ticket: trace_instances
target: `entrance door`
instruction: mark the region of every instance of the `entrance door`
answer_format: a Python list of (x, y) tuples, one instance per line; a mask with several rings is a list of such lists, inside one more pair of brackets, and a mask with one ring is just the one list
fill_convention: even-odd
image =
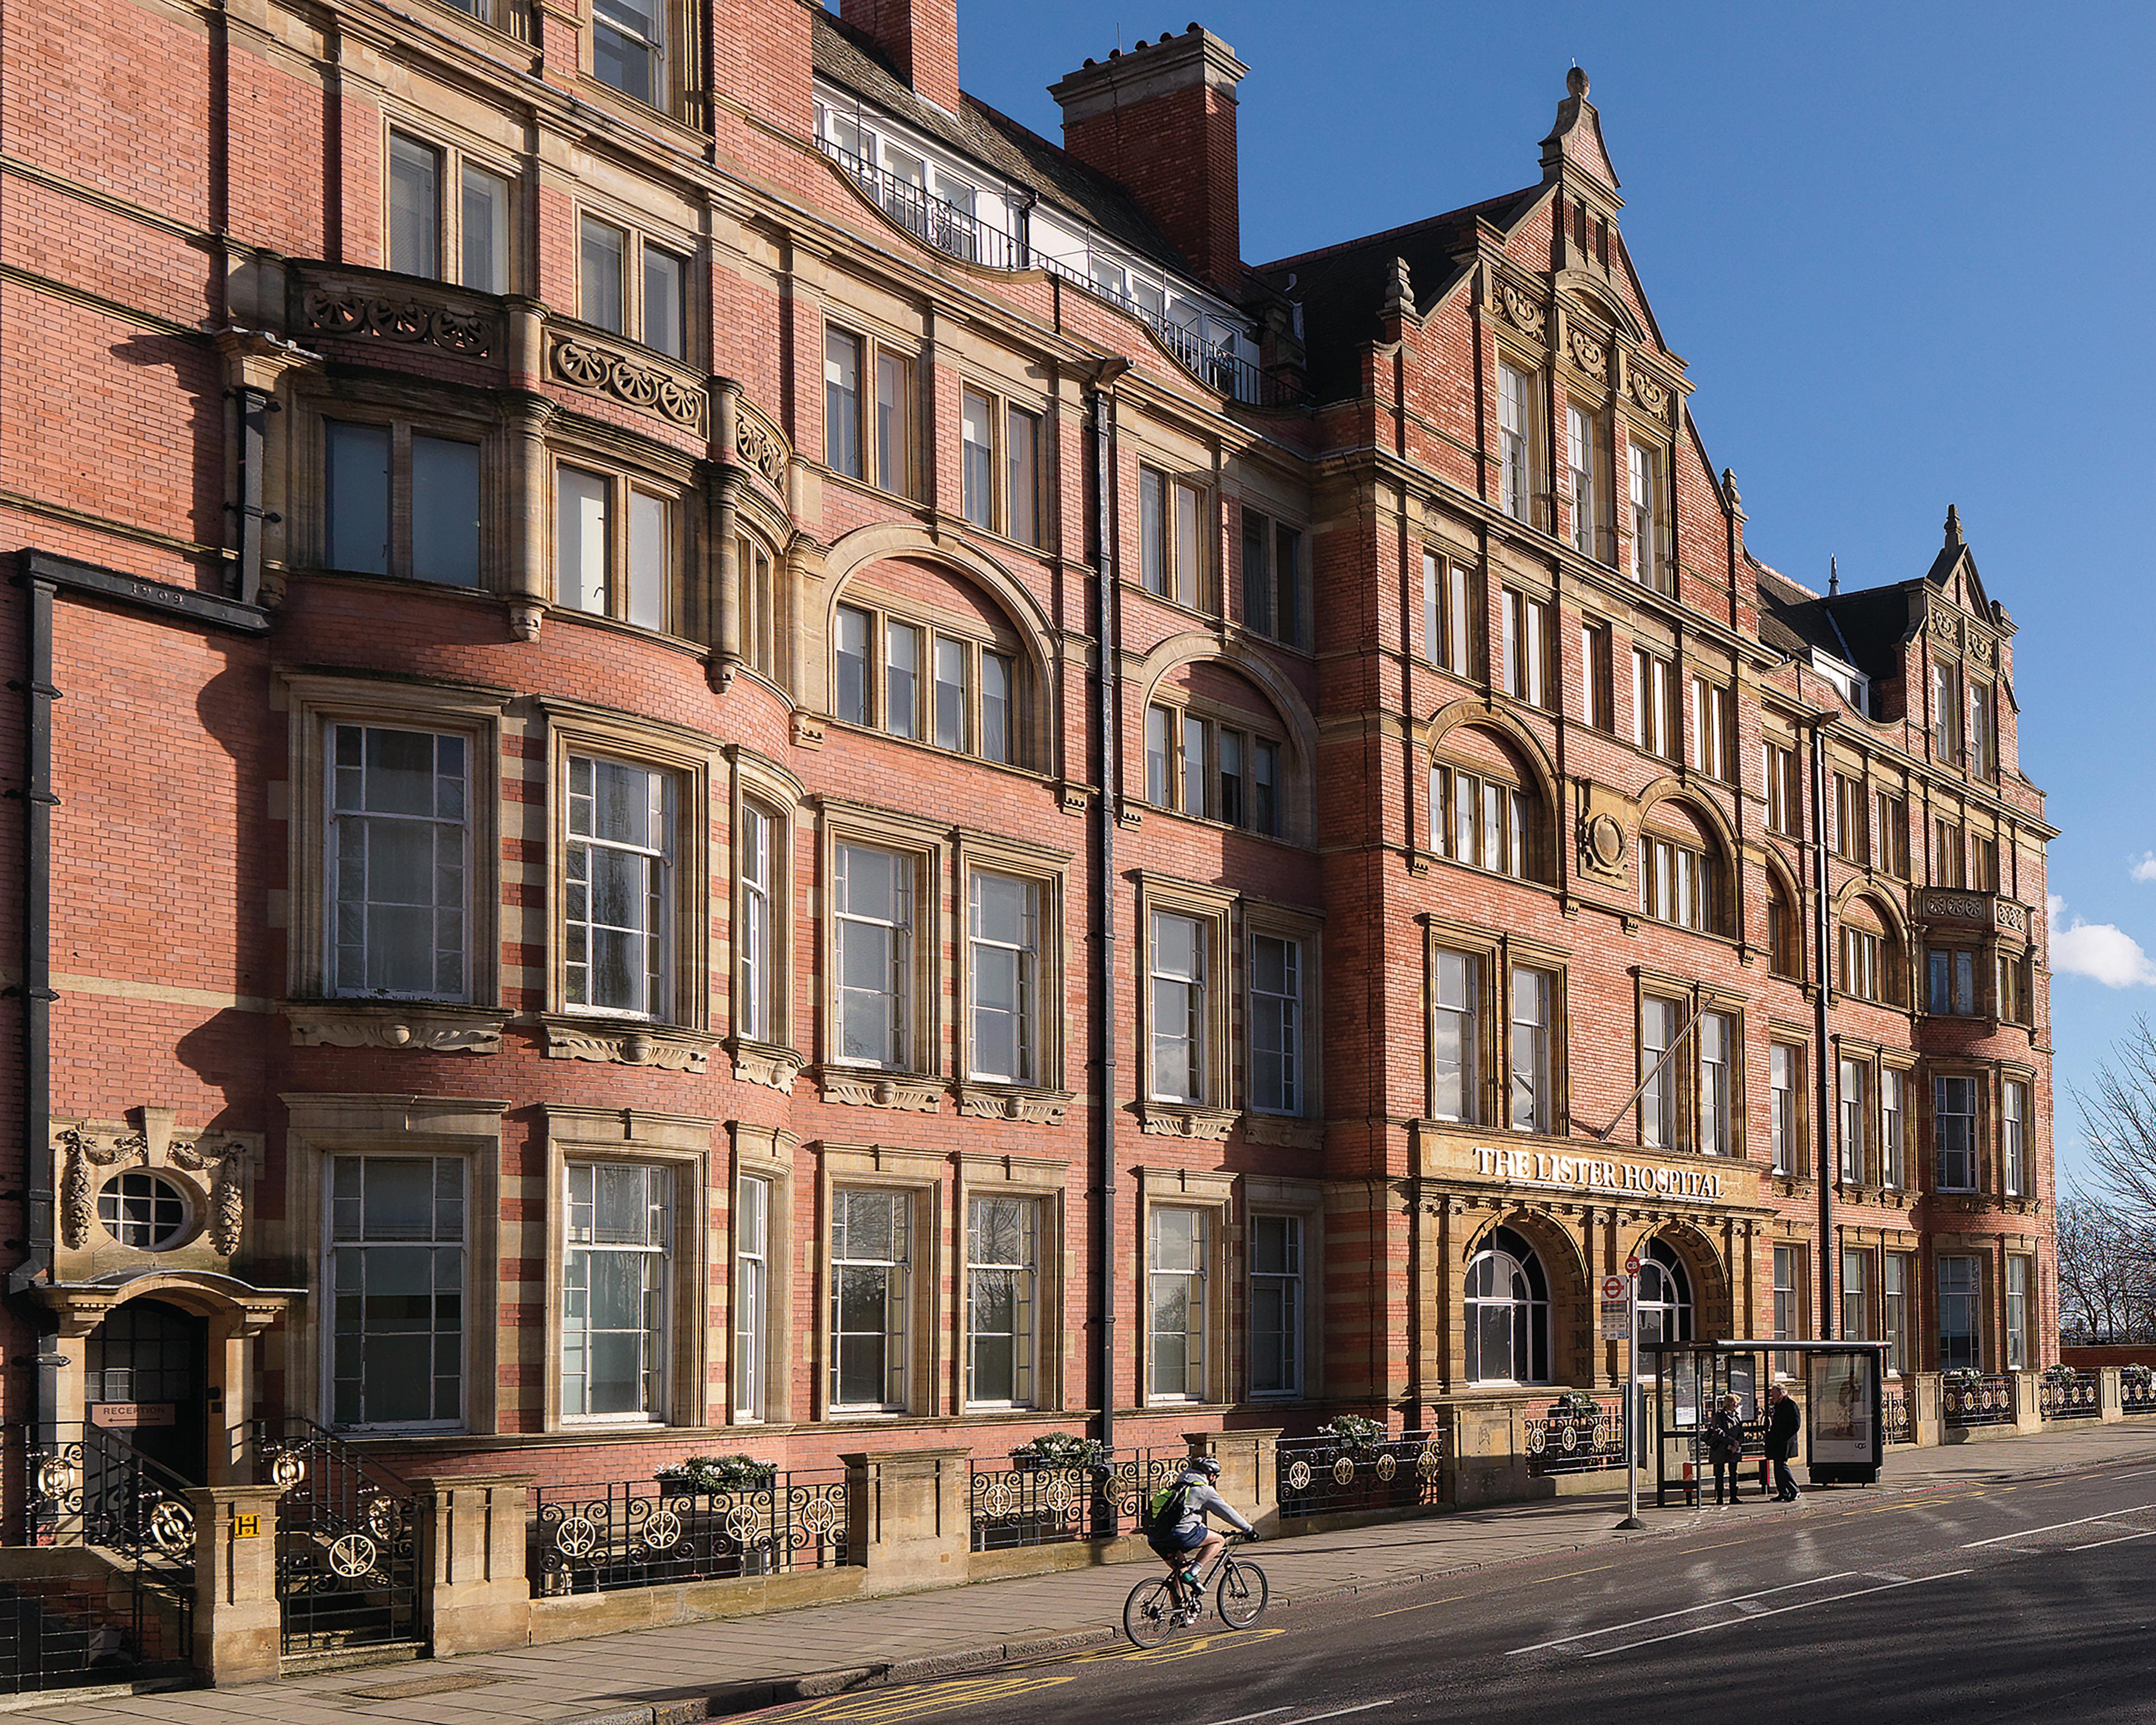
[(87, 1340), (85, 1397), (87, 1419), (191, 1481), (201, 1482), (206, 1476), (206, 1412), (204, 1395), (206, 1332), (204, 1320), (161, 1301), (140, 1298), (110, 1312)]

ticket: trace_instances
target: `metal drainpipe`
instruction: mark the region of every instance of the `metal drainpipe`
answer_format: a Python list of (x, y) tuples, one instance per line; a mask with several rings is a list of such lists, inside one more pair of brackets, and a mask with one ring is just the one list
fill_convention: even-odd
[(1832, 982), (1832, 924), (1825, 821), (1825, 722), (1815, 721), (1810, 727), (1810, 775), (1812, 784), (1812, 848), (1815, 891), (1815, 933), (1819, 971), (1814, 995), (1816, 1056), (1815, 1165), (1818, 1194), (1820, 1238), (1820, 1339), (1832, 1340), (1835, 1335), (1834, 1296), (1835, 1270), (1832, 1230), (1833, 1177), (1838, 1171), (1833, 1161), (1829, 1078), (1829, 1001)]
[(1092, 1022), (1098, 1078), (1094, 1102), (1099, 1214), (1095, 1275), (1100, 1387), (1099, 1436), (1104, 1446), (1113, 1450), (1116, 1348), (1115, 1254), (1116, 1245), (1116, 935), (1114, 883), (1118, 747), (1119, 642), (1115, 627), (1115, 544), (1113, 499), (1114, 402), (1108, 391), (1130, 362), (1110, 357), (1097, 362), (1087, 383), (1087, 398), (1095, 460), (1093, 715), (1100, 784), (1096, 812), (1094, 871), (1096, 1000)]
[[(54, 585), (31, 577), (26, 570), (14, 579), (27, 598), (26, 658), (23, 680), (12, 685), (25, 696), (24, 783), (8, 794), (23, 800), (24, 823), (22, 978), (7, 992), (22, 1000), (24, 1072), (22, 1145), (24, 1161), (25, 1258), (8, 1275), (8, 1292), (17, 1296), (49, 1276), (54, 1243), (54, 1203), (49, 1141), (50, 1003), (57, 998), (50, 987), (49, 916), (51, 810), (57, 800), (52, 791), (52, 706), (60, 696), (52, 684)], [(50, 1417), (58, 1400), (58, 1363), (42, 1343), (51, 1321), (41, 1314), (36, 1321), (40, 1335), (31, 1403), (22, 1421), (33, 1426), (41, 1445), (56, 1440)]]

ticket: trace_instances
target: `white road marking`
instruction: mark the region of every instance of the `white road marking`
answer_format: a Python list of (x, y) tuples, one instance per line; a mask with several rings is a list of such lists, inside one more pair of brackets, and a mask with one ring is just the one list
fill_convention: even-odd
[(2156, 1469), (2149, 1469), (2108, 1476), (2114, 1481), (2123, 1481), (2156, 1475)]
[(1397, 1704), (1400, 1698), (1394, 1697), (1318, 1714), (1305, 1716), (1297, 1721), (1284, 1722), (1284, 1725), (1317, 1725), (1317, 1722), (1342, 1717)]
[(1741, 1595), (1721, 1597), (1679, 1609), (1614, 1624), (1508, 1651), (1506, 1656), (1539, 1651), (1716, 1608), (1796, 1589), (1852, 1577), (1859, 1572), (1838, 1572)]
[(2156, 1510), (2156, 1502), (2090, 1516), (2038, 1527), (2026, 1528), (1964, 1543), (1962, 1549), (1973, 1549), (2093, 1522), (2109, 1522), (2125, 1516)]
[(1748, 1617), (1740, 1617), (1730, 1622), (1699, 1625), (1585, 1654), (1584, 1658), (1597, 1658), (1711, 1631), (1755, 1623), (1772, 1615), (1785, 1615), (1850, 1599), (1974, 1574), (1970, 1568), (1907, 1580), (1902, 1580), (1774, 1609)]
[(1272, 1708), (1235, 1717), (1228, 1720), (1214, 1722), (1214, 1725), (1247, 1725), (1247, 1722), (1269, 1717), (1280, 1712), (1291, 1710), (1288, 1704)]
[(2066, 1548), (2069, 1553), (2086, 1551), (2118, 1543), (2156, 1537), (2156, 1529), (2069, 1547)]

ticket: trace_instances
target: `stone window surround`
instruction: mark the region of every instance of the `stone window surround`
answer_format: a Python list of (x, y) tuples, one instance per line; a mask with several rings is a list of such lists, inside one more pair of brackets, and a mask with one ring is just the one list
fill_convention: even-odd
[[(1061, 1009), (1070, 961), (1065, 907), (1070, 853), (962, 826), (952, 833), (954, 891), (952, 925), (956, 959), (953, 984), (958, 1106), (964, 1115), (1060, 1125), (1073, 1094), (1065, 1088), (1068, 1016)], [(1026, 879), (1039, 892), (1034, 1025), (1036, 1070), (1031, 1084), (1014, 1084), (971, 1077), (971, 1026), (970, 881), (975, 870)]]
[[(1322, 947), (1325, 914), (1245, 895), (1239, 900), (1241, 910), (1242, 972), (1235, 1006), (1242, 1024), (1237, 1065), (1238, 1097), (1243, 1108), (1241, 1124), (1246, 1139), (1313, 1150), (1322, 1148), (1324, 1117)], [(1299, 942), (1298, 1062), (1301, 1106), (1293, 1114), (1257, 1111), (1250, 1103), (1251, 948), (1257, 936), (1287, 938)]]
[[(1047, 747), (1040, 739), (1060, 721), (1048, 711), (1036, 665), (1021, 632), (1005, 617), (1000, 629), (984, 630), (979, 619), (904, 597), (891, 597), (876, 586), (871, 569), (849, 578), (835, 597), (829, 644), (831, 707), (826, 722), (906, 747), (926, 749), (942, 758), (1040, 778)], [(970, 650), (967, 720), (968, 747), (946, 749), (935, 742), (935, 644), (944, 639), (959, 641)], [(836, 715), (836, 615), (842, 608), (866, 614), (871, 620), (865, 684), (867, 716), (860, 721)], [(890, 627), (895, 624), (913, 627), (922, 637), (922, 658), (915, 672), (918, 691), (920, 734), (908, 737), (889, 729), (887, 644)], [(1006, 720), (1012, 758), (1004, 762), (980, 752), (983, 655), (992, 652), (1009, 661), (1011, 680)], [(983, 591), (982, 599), (990, 611), (1003, 613), (999, 596)]]
[[(1235, 1060), (1235, 1029), (1245, 957), (1235, 937), (1239, 898), (1232, 892), (1142, 870), (1138, 874), (1137, 925), (1141, 952), (1137, 973), (1137, 1109), (1145, 1134), (1224, 1141), (1240, 1118), (1234, 1096), (1240, 1063)], [(1205, 1012), (1202, 1094), (1195, 1102), (1152, 1096), (1153, 1017), (1152, 976), (1152, 919), (1156, 912), (1189, 916), (1206, 930)]]
[[(1210, 448), (1199, 444), (1188, 458), (1144, 440), (1144, 432), (1134, 427), (1125, 431), (1132, 447), (1128, 481), (1127, 547), (1118, 558), (1121, 583), (1156, 604), (1217, 624), (1225, 615), (1220, 569), (1223, 523), (1222, 460)], [(1142, 470), (1157, 475), (1161, 485), (1166, 593), (1156, 593), (1145, 585)], [(1176, 492), (1178, 485), (1197, 493), (1197, 568), (1190, 581), (1194, 603), (1180, 598), (1184, 575), (1176, 564)]]
[[(1876, 1087), (1871, 1101), (1872, 1129), (1875, 1134), (1875, 1170), (1882, 1199), (1888, 1202), (1911, 1198), (1921, 1187), (1921, 1173), (1916, 1137), (1917, 1091), (1922, 1081), (1916, 1054), (1881, 1048), (1873, 1079)], [(1899, 1073), (1902, 1081), (1901, 1124), (1903, 1183), (1899, 1188), (1886, 1184), (1886, 1146), (1883, 1135), (1883, 1074)]]
[[(395, 581), (444, 594), (470, 596), (505, 593), (512, 588), (509, 495), (515, 451), (507, 429), (499, 416), (474, 411), (470, 399), (414, 378), (330, 377), (318, 371), (302, 371), (292, 381), (288, 470), (292, 475), (315, 475), (316, 483), (285, 485), (287, 559), (295, 568), (328, 571), (328, 421), (387, 429), (393, 437), (390, 470), (391, 553), (388, 575), (334, 570), (341, 579)], [(415, 434), (471, 444), (480, 449), (480, 523), (478, 584), (470, 588), (418, 579), (409, 573), (410, 437)]]
[(1012, 1197), (1029, 1199), (1035, 1204), (1033, 1395), (1024, 1407), (1045, 1413), (1065, 1409), (1066, 1362), (1082, 1359), (1076, 1340), (1069, 1331), (1068, 1291), (1076, 1286), (1076, 1257), (1069, 1221), (1069, 1162), (1012, 1154), (955, 1153), (957, 1169), (952, 1216), (955, 1265), (959, 1283), (954, 1293), (962, 1337), (957, 1370), (957, 1393), (963, 1409), (1001, 1410), (1004, 1404), (973, 1404), (965, 1399), (971, 1334), (965, 1316), (970, 1310), (970, 1254), (966, 1245), (972, 1199)]
[[(1421, 665), (1457, 680), (1480, 682), (1483, 660), (1479, 651), (1487, 573), (1482, 553), (1467, 543), (1442, 536), (1428, 521), (1411, 536), (1410, 552), (1420, 553), (1414, 558), (1415, 600), (1409, 619), (1410, 656)], [(1435, 557), (1440, 572), (1440, 658), (1430, 659), (1423, 621), (1421, 581), (1424, 557)], [(1466, 641), (1455, 646), (1450, 638), (1451, 619), (1446, 591), (1447, 575), (1456, 576), (1464, 587), (1466, 598)], [(1455, 670), (1446, 655), (1462, 667)]]
[[(651, 210), (594, 200), (588, 181), (579, 184), (572, 202), (566, 232), (574, 249), (576, 275), (571, 310), (577, 321), (583, 321), (582, 233), (586, 215), (623, 234), (621, 287), (624, 329), (617, 333), (593, 323), (588, 326), (604, 336), (648, 347), (660, 358), (701, 370), (700, 311), (703, 300), (702, 249), (699, 237), (686, 228), (655, 231)], [(678, 359), (644, 341), (642, 252), (648, 246), (681, 263), (684, 352)], [(670, 14), (679, 13), (675, 0), (665, 0)], [(588, 18), (583, 38), (589, 42)], [(670, 15), (670, 27), (679, 20)]]
[[(648, 1432), (670, 1426), (699, 1428), (713, 1424), (707, 1362), (713, 1291), (709, 1270), (715, 1251), (712, 1136), (716, 1124), (709, 1119), (639, 1110), (542, 1103), (539, 1110), (545, 1132), (545, 1196), (537, 1209), (544, 1226), (545, 1310), (542, 1329), (545, 1350), (543, 1429), (548, 1432)], [(671, 1209), (674, 1235), (667, 1251), (667, 1358), (665, 1416), (565, 1416), (562, 1404), (562, 1307), (566, 1251), (566, 1166), (570, 1163), (634, 1163), (665, 1167), (674, 1173)]]
[[(819, 879), (814, 901), (819, 940), (816, 1076), (825, 1100), (937, 1114), (945, 1083), (945, 977), (952, 925), (944, 904), (947, 855), (957, 837), (952, 828), (916, 816), (815, 793), (807, 800), (819, 819)], [(911, 947), (909, 1063), (902, 1070), (845, 1062), (838, 1058), (836, 865), (839, 845), (855, 843), (912, 858), (916, 880)]]
[[(553, 422), (557, 434), (547, 443), (544, 552), (551, 615), (561, 620), (613, 625), (647, 640), (655, 634), (675, 640), (688, 640), (695, 589), (704, 562), (702, 509), (691, 466), (673, 452), (632, 441), (606, 427), (576, 424), (564, 415)], [(567, 601), (560, 561), (559, 516), (562, 475), (569, 469), (603, 480), (607, 494), (606, 610), (590, 612)], [(664, 621), (657, 631), (627, 620), (631, 495), (639, 492), (662, 501), (666, 506), (668, 538), (662, 564)]]
[[(498, 1053), (505, 1023), (501, 968), (503, 715), (512, 697), (507, 691), (382, 677), (339, 676), (280, 668), (272, 681), (273, 696), (290, 712), (290, 779), (271, 789), (273, 813), (281, 788), (289, 826), (287, 1014), (295, 1044), (413, 1048), (423, 1051)], [(467, 998), (465, 1002), (384, 1001), (326, 993), (330, 887), (326, 880), (328, 726), (341, 722), (457, 734), (467, 742)]]
[[(1991, 1073), (1984, 1088), (1992, 1117), (1988, 1127), (1991, 1136), (1984, 1143), (1983, 1153), (1989, 1166), (1985, 1192), (2009, 1209), (2025, 1207), (2033, 1211), (2038, 1206), (2033, 1177), (2041, 1172), (2044, 1159), (2038, 1153), (2036, 1141), (2040, 1122), (2048, 1118), (2037, 1106), (2039, 1074), (2033, 1065), (2010, 1060), (1991, 1062)], [(2030, 1101), (2023, 1121), (2024, 1156), (2031, 1175), (2030, 1188), (2017, 1198), (2006, 1195), (2005, 1180), (2005, 1086), (2010, 1081), (2025, 1086)]]
[[(817, 1226), (811, 1260), (814, 1301), (812, 1419), (842, 1424), (933, 1417), (942, 1412), (950, 1368), (951, 1315), (946, 1266), (947, 1220), (943, 1212), (947, 1153), (824, 1142), (817, 1147)], [(902, 1410), (833, 1408), (832, 1228), (834, 1191), (844, 1189), (896, 1191), (910, 1195), (906, 1399)]]
[[(441, 114), (403, 104), (385, 105), (382, 116), (382, 229), (386, 259), (389, 227), (390, 174), (386, 171), (393, 132), (439, 152), (442, 165), (436, 239), (444, 273), (434, 280), (462, 285), (462, 167), (467, 162), (505, 181), (510, 192), (508, 256), (504, 259), (509, 293), (517, 292), (524, 251), (522, 223), (527, 205), (524, 165), (516, 155), (500, 150), (480, 135), (454, 131)], [(505, 10), (513, 0), (495, 0)]]
[[(1425, 912), (1418, 918), (1424, 932), (1422, 1016), (1424, 1045), (1424, 1117), (1432, 1126), (1523, 1137), (1568, 1136), (1570, 1131), (1568, 970), (1571, 950), (1513, 934), (1493, 932)], [(1435, 957), (1440, 948), (1475, 957), (1481, 966), (1479, 1009), (1481, 1018), (1478, 1082), (1483, 1119), (1475, 1122), (1440, 1122), (1434, 1116), (1435, 1065)], [(1553, 978), (1550, 1035), (1552, 1089), (1550, 1126), (1544, 1134), (1523, 1133), (1509, 1126), (1511, 999), (1511, 974), (1515, 965), (1548, 971)]]
[[(1911, 1195), (1996, 1204), (2000, 1197), (1998, 1141), (2001, 1069), (1999, 1064), (1978, 1058), (1926, 1057), (1922, 1060), (1910, 1112), (1917, 1116), (1917, 1132), (1922, 1161)], [(1941, 1189), (1938, 1185), (1939, 1165), (1936, 1082), (1943, 1077), (1973, 1080), (1976, 1112), (1973, 1130), (1974, 1183), (1969, 1190)], [(2016, 1068), (2015, 1076), (2029, 1076), (2029, 1068)]]
[(1324, 1279), (1327, 1190), (1320, 1181), (1246, 1173), (1240, 1181), (1243, 1224), (1235, 1247), (1243, 1319), (1240, 1330), (1244, 1345), (1235, 1353), (1240, 1373), (1238, 1399), (1250, 1399), (1248, 1344), (1250, 1312), (1248, 1296), (1250, 1271), (1248, 1239), (1252, 1219), (1259, 1214), (1291, 1215), (1301, 1220), (1301, 1346), (1298, 1362), (1299, 1390), (1292, 1394), (1269, 1394), (1255, 1399), (1271, 1403), (1322, 1401), (1324, 1398), (1325, 1327)]
[[(550, 696), (534, 698), (544, 721), (547, 916), (544, 1024), (547, 1056), (703, 1070), (711, 1040), (707, 1029), (712, 989), (709, 929), (710, 778), (721, 746), (706, 735), (664, 721)], [(562, 923), (566, 892), (567, 757), (586, 752), (672, 773), (676, 778), (672, 979), (675, 1003), (664, 1020), (566, 1004), (566, 947)]]
[[(1662, 1070), (1678, 1081), (1676, 1144), (1652, 1153), (1699, 1157), (1715, 1163), (1738, 1163), (1748, 1160), (1748, 1045), (1746, 1039), (1748, 996), (1641, 966), (1630, 967), (1635, 993), (1634, 1049), (1643, 1050), (1644, 1005), (1649, 995), (1677, 1003), (1680, 1046)], [(1729, 1061), (1730, 1152), (1726, 1157), (1710, 1153), (1699, 1147), (1699, 1064), (1698, 1018), (1711, 1011), (1723, 1014), (1733, 1019), (1734, 1029)], [(1646, 1076), (1644, 1057), (1635, 1069), (1635, 1084)], [(1643, 1125), (1635, 1122), (1635, 1132), (1643, 1132)]]
[[(726, 1324), (716, 1328), (725, 1358), (726, 1423), (735, 1425), (783, 1424), (791, 1420), (795, 1353), (794, 1349), (795, 1237), (794, 1171), (798, 1138), (789, 1131), (736, 1121), (727, 1126), (732, 1147), (731, 1174), (723, 1214), (714, 1234), (715, 1250), (723, 1250), (727, 1267)], [(734, 1389), (738, 1362), (735, 1355), (735, 1192), (744, 1178), (762, 1178), (767, 1188), (766, 1260), (768, 1279), (766, 1317), (764, 1407), (755, 1419), (743, 1418), (737, 1409)], [(818, 1298), (824, 1301), (827, 1290), (819, 1289)]]
[[(1242, 1375), (1238, 1352), (1233, 1347), (1234, 1282), (1243, 1258), (1233, 1227), (1236, 1174), (1147, 1165), (1138, 1168), (1138, 1213), (1136, 1240), (1137, 1301), (1136, 1322), (1137, 1405), (1187, 1408), (1232, 1405)], [(1160, 1207), (1195, 1209), (1207, 1213), (1204, 1394), (1196, 1402), (1176, 1396), (1155, 1398), (1151, 1391), (1152, 1215)]]
[[(822, 431), (816, 460), (822, 475), (829, 480), (918, 504), (942, 495), (942, 476), (937, 470), (937, 440), (923, 418), (928, 393), (923, 388), (924, 367), (939, 355), (932, 334), (919, 329), (906, 332), (864, 307), (850, 303), (838, 309), (827, 305), (817, 337), (814, 369), (817, 422)], [(855, 384), (862, 475), (858, 479), (829, 466), (829, 426), (824, 423), (826, 362), (831, 333), (851, 337), (858, 345), (860, 367)], [(907, 398), (900, 418), (906, 470), (896, 485), (880, 470), (876, 444), (875, 419), (879, 360), (885, 353), (901, 362), (906, 369)], [(962, 512), (954, 506), (942, 512), (954, 523), (963, 522)]]
[[(726, 744), (723, 752), (732, 770), (727, 822), (734, 865), (729, 872), (727, 930), (723, 952), (730, 1033), (724, 1045), (735, 1063), (736, 1076), (791, 1095), (794, 1078), (808, 1062), (798, 1049), (794, 987), (798, 835), (808, 794), (801, 782), (783, 767), (742, 744)], [(743, 927), (744, 803), (757, 803), (770, 824), (771, 1035), (762, 1042), (750, 1041), (735, 1029), (733, 1015), (738, 983), (738, 931)]]
[[(1881, 1142), (1881, 1047), (1868, 1039), (1850, 1036), (1837, 1031), (1830, 1034), (1835, 1129), (1833, 1137), (1835, 1183), (1837, 1191), (1861, 1194), (1866, 1189), (1881, 1190), (1883, 1169), (1883, 1147)], [(1853, 1062), (1866, 1072), (1862, 1137), (1859, 1155), (1861, 1178), (1852, 1183), (1842, 1178), (1840, 1130), (1843, 1099), (1840, 1086), (1842, 1062)], [(1904, 1091), (1905, 1137), (1907, 1129), (1907, 1096)]]
[[(289, 1114), (285, 1163), (287, 1192), (283, 1222), (264, 1230), (266, 1248), (305, 1270), (300, 1280), (316, 1291), (329, 1286), (328, 1159), (336, 1155), (461, 1156), (467, 1163), (462, 1434), (491, 1435), (502, 1431), (503, 1397), (490, 1370), (474, 1371), (475, 1360), (494, 1361), (502, 1352), (501, 1266), (511, 1235), (522, 1226), (503, 1219), (501, 1168), (502, 1122), (512, 1102), (433, 1096), (287, 1093), (281, 1097)], [(288, 1319), (284, 1362), (293, 1409), (329, 1426), (331, 1348), (327, 1302), (319, 1298), (297, 1303)], [(500, 1218), (493, 1226), (473, 1225), (475, 1219)]]

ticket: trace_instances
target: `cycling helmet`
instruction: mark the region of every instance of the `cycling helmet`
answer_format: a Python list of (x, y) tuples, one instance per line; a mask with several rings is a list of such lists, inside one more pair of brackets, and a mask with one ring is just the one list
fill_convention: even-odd
[(1188, 1471), (1202, 1473), (1209, 1479), (1217, 1480), (1221, 1473), (1221, 1466), (1217, 1457), (1209, 1455), (1194, 1457), (1188, 1464)]

